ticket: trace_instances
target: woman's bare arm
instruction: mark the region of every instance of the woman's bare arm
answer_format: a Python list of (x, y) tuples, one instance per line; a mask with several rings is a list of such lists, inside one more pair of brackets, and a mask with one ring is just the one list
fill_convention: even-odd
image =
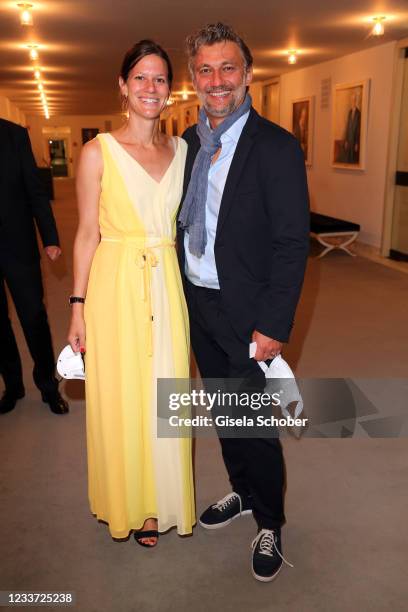
[[(79, 218), (79, 222), (74, 244), (73, 255), (73, 275), (74, 279), (72, 295), (82, 297), (86, 296), (89, 275), (93, 257), (100, 240), (99, 221), (99, 204), (103, 166), (102, 154), (99, 142), (95, 139), (83, 146), (77, 170), (76, 188)], [(71, 306), (71, 323), (68, 336), (68, 340), (72, 348), (76, 352), (80, 350), (85, 352), (85, 326), (83, 310), (83, 304), (76, 303)]]

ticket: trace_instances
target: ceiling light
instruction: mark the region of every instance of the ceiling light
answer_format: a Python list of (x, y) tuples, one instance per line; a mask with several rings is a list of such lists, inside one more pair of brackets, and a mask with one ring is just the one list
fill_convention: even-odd
[(183, 100), (188, 100), (188, 94), (187, 92), (183, 92), (182, 97)]
[(41, 76), (41, 73), (39, 69), (35, 69), (34, 74), (34, 76), (36, 80), (40, 80)]
[(42, 83), (39, 83), (38, 85), (38, 89), (41, 91), (43, 91), (44, 88)]
[(32, 26), (33, 24), (33, 19), (31, 11), (32, 7), (33, 9), (33, 4), (29, 3), (20, 3), (16, 5), (20, 10), (20, 21), (21, 25), (26, 26)]
[(28, 44), (27, 47), (30, 51), (29, 52), (30, 59), (34, 61), (39, 59), (38, 51), (38, 45), (36, 44)]
[(378, 16), (371, 19), (374, 23), (373, 29), (372, 30), (372, 34), (375, 36), (380, 36), (384, 35), (384, 23), (382, 23), (386, 20), (386, 16)]
[(292, 65), (297, 63), (297, 51), (295, 50), (291, 50), (289, 51), (288, 52), (288, 63)]

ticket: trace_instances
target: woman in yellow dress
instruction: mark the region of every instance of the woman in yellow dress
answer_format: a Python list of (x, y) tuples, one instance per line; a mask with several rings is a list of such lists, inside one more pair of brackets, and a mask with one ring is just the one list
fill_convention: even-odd
[(181, 197), (187, 144), (179, 137), (169, 137), (159, 131), (159, 120), (170, 94), (172, 68), (167, 53), (156, 43), (144, 39), (129, 50), (124, 59), (119, 80), (120, 91), (128, 110), (128, 120), (119, 130), (99, 135), (83, 147), (77, 174), (77, 189), (79, 224), (74, 247), (74, 284), (71, 298), (72, 314), (68, 339), (74, 351), (86, 352), (86, 401), (89, 497), (92, 514), (108, 524), (112, 538), (126, 538), (133, 529), (136, 539), (142, 545), (155, 546), (159, 534), (175, 526), (180, 535), (189, 534), (195, 521), (191, 450), (191, 440), (184, 438), (158, 438), (157, 433), (156, 383), (158, 378), (189, 378), (189, 341), (188, 318), (175, 249), (176, 215)]

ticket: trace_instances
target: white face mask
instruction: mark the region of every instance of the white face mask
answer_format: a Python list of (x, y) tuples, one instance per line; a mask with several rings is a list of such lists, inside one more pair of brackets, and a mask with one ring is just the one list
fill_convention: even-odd
[(61, 352), (57, 361), (57, 371), (63, 378), (68, 379), (85, 380), (85, 370), (84, 361), (81, 353), (74, 353), (70, 345), (67, 345)]

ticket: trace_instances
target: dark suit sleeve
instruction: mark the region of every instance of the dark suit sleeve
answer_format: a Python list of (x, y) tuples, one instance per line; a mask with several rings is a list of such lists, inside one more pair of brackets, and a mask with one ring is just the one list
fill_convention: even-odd
[(265, 183), (265, 195), (270, 223), (271, 244), (268, 253), (269, 284), (261, 296), (256, 329), (265, 335), (282, 342), (287, 342), (293, 325), (294, 317), (302, 286), (309, 247), (310, 220), (307, 181), (303, 151), (296, 140), (292, 136), (279, 153), (279, 157), (274, 168), (264, 166), (263, 173), (270, 171)]
[(25, 190), (27, 195), (27, 199), (30, 205), (32, 213), (39, 231), (44, 247), (59, 245), (59, 241), (57, 229), (51, 206), (41, 182), (35, 160), (32, 151), (27, 129), (22, 129), (18, 131), (18, 137), (17, 146), (20, 159)]

